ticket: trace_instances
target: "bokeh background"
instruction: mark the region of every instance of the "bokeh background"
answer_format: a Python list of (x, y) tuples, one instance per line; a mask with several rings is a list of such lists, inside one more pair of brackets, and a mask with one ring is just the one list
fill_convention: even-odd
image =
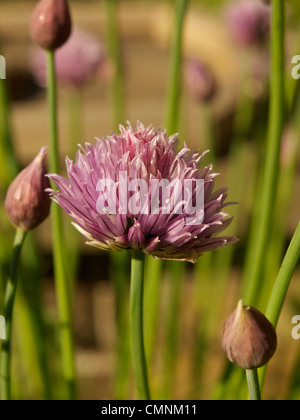
[[(241, 239), (232, 252), (225, 288), (221, 286), (211, 268), (214, 264), (215, 252), (208, 258), (203, 258), (200, 286), (204, 291), (198, 306), (193, 304), (195, 295), (194, 269), (188, 263), (178, 299), (177, 317), (176, 360), (173, 370), (172, 391), (169, 396), (175, 399), (209, 399), (214, 396), (226, 362), (220, 344), (223, 323), (240, 297), (241, 274), (253, 207), (255, 203), (257, 175), (257, 151), (264, 145), (267, 127), (269, 57), (266, 49), (242, 48), (232, 41), (224, 16), (226, 0), (196, 0), (190, 2), (184, 28), (183, 56), (201, 59), (211, 67), (217, 81), (218, 91), (212, 105), (216, 138), (215, 149), (215, 171), (221, 174), (216, 184), (227, 185), (232, 174), (232, 165), (243, 169), (233, 178), (241, 177), (245, 184), (231, 183), (229, 198), (234, 201), (238, 194), (242, 201), (238, 209), (229, 210), (237, 219), (231, 231)], [(15, 314), (14, 363), (14, 393), (19, 398), (39, 399), (51, 394), (53, 398), (59, 398), (61, 389), (60, 368), (56, 330), (56, 304), (52, 268), (50, 222), (46, 221), (33, 235), (33, 241), (38, 245), (39, 255), (32, 257), (39, 273), (38, 280), (32, 280), (27, 269), (28, 260), (24, 262), (23, 275)], [(74, 291), (74, 322), (79, 394), (81, 399), (115, 399), (116, 348), (118, 339), (116, 324), (116, 304), (110, 256), (86, 246), (82, 238), (72, 231), (71, 237), (80, 243)], [(165, 119), (170, 43), (173, 25), (173, 2), (160, 0), (120, 0), (118, 14), (124, 72), (126, 119), (134, 124), (138, 120), (147, 125), (161, 126)], [(48, 144), (48, 124), (46, 93), (37, 83), (31, 69), (30, 58), (34, 47), (29, 35), (29, 20), (35, 1), (25, 0), (0, 0), (0, 30), (1, 54), (5, 56), (7, 67), (7, 83), (11, 107), (10, 122), (14, 147), (21, 168), (29, 163), (42, 147)], [(61, 160), (68, 154), (73, 159), (76, 143), (93, 142), (95, 137), (102, 137), (115, 129), (110, 94), (110, 83), (114, 73), (113, 65), (108, 58), (93, 77), (80, 90), (80, 126), (74, 127), (71, 102), (76, 101), (68, 88), (59, 87), (59, 127)], [(299, 271), (295, 274), (279, 326), (279, 348), (269, 367), (265, 390), (267, 398), (296, 398), (300, 396), (298, 364), (300, 353), (300, 342), (291, 338), (292, 316), (300, 313)], [(191, 97), (183, 77), (180, 120), (180, 139), (192, 147), (203, 151), (206, 147), (205, 109)], [(107, 50), (107, 30), (105, 9), (102, 0), (70, 0), (74, 26), (91, 33)], [(170, 296), (169, 284), (172, 279), (168, 273), (161, 281), (154, 354), (151, 370), (153, 388), (157, 390), (157, 398), (163, 382), (163, 350), (166, 333), (166, 313)], [(284, 204), (282, 217), (284, 230), (283, 246), (273, 262), (270, 252), (270, 277), (274, 279), (285, 249), (299, 219), (300, 201), (299, 197), (300, 179), (299, 164), (290, 195)], [(286, 56), (287, 86), (292, 90), (295, 82), (290, 77), (292, 56), (300, 54), (300, 1), (286, 0), (287, 18)], [(218, 305), (207, 335), (205, 362), (196, 370), (195, 338), (201, 322), (202, 307), (212, 307)], [(14, 232), (1, 208), (0, 229), (7, 242), (1, 249), (1, 257), (4, 262), (10, 252)], [(232, 161), (230, 153), (237, 120), (240, 125), (244, 148), (237, 161)], [(287, 134), (287, 167), (289, 151), (299, 142), (299, 130)], [(134, 397), (134, 388), (130, 380), (124, 384), (123, 397)], [(31, 323), (32, 309), (42, 313), (42, 319), (33, 328)], [(37, 351), (34, 345), (37, 336), (44, 344), (44, 351)], [(5, 182), (1, 189), (1, 207), (5, 196)], [(278, 226), (274, 225), (270, 235), (276, 235)], [(51, 384), (50, 388), (45, 387), (45, 376)], [(45, 367), (40, 371), (40, 363)]]

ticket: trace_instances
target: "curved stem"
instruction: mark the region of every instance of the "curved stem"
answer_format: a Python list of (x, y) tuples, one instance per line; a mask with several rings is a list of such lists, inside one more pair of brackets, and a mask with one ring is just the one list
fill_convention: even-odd
[(269, 320), (274, 326), (276, 328), (278, 321), (285, 299), (290, 283), (293, 274), (300, 257), (300, 222), (299, 222), (289, 246), (282, 264), (275, 283), (268, 305), (266, 312), (266, 316)]
[(144, 348), (143, 325), (143, 307), (144, 261), (145, 257), (143, 253), (139, 251), (132, 251), (131, 264), (131, 274), (130, 297), (130, 323), (131, 347), (133, 371), (139, 398), (141, 400), (150, 400), (150, 393), (148, 384), (145, 352)]
[[(278, 322), (283, 306), (293, 274), (299, 260), (300, 256), (300, 222), (299, 222), (289, 246), (283, 261), (276, 280), (273, 289), (267, 308), (265, 315), (276, 329)], [(260, 378), (262, 385), (264, 382), (267, 368), (267, 364), (260, 369)]]
[(254, 401), (259, 400), (261, 400), (261, 395), (259, 383), (257, 368), (252, 370), (246, 370), (246, 374), (247, 378), (249, 393), (250, 400)]
[[(71, 307), (71, 292), (70, 283), (67, 274), (67, 260), (64, 245), (62, 215), (59, 206), (53, 205), (51, 208), (51, 215), (53, 243), (54, 272), (58, 307), (59, 325), (59, 331), (62, 361), (63, 374), (67, 387), (67, 398), (71, 400), (75, 399), (76, 395), (75, 366), (73, 335), (71, 317), (72, 312)], [(58, 137), (57, 118), (57, 97), (55, 67), (55, 59), (53, 51), (47, 51), (47, 58), (48, 80), (48, 101), (50, 121), (50, 171), (54, 173), (59, 173), (60, 169), (59, 160)]]
[(1, 364), (1, 400), (11, 400), (11, 379), (10, 375), (11, 355), (12, 324), (13, 312), (15, 298), (17, 289), (18, 275), (18, 270), (21, 252), (26, 235), (27, 234), (23, 230), (17, 229), (16, 231), (13, 248), (13, 254), (11, 263), (10, 274), (6, 288), (4, 308), (4, 315), (6, 326), (6, 338), (2, 341)]

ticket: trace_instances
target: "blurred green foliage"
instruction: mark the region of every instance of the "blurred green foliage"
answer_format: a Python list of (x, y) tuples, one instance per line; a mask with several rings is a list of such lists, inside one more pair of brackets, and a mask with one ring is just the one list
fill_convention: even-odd
[[(300, 4), (299, 0), (285, 0), (286, 5), (288, 12), (288, 18), (295, 22), (299, 19), (300, 15)], [(198, 4), (206, 8), (211, 9), (219, 9), (227, 3), (231, 2), (233, 0), (189, 0), (193, 3)], [(174, 3), (175, 0), (119, 0), (120, 3), (133, 2), (142, 3), (140, 2), (147, 3), (159, 2), (166, 1), (164, 2)], [(69, 4), (76, 3), (88, 3), (86, 2), (93, 3), (102, 2), (102, 0), (69, 0)], [(7, 3), (20, 2), (20, 0), (0, 0), (0, 4), (3, 3)], [(37, 0), (25, 0), (34, 3)]]

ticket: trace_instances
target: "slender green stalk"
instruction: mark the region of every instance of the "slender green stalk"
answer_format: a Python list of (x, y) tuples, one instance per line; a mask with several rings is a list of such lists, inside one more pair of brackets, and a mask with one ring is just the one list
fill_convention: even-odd
[(250, 400), (254, 401), (258, 400), (259, 402), (261, 399), (261, 395), (259, 381), (257, 369), (252, 369), (254, 370), (246, 370), (247, 381), (248, 385), (249, 393)]
[[(71, 291), (70, 284), (67, 274), (67, 261), (64, 246), (63, 230), (62, 215), (59, 206), (53, 205), (51, 209), (52, 232), (53, 242), (54, 273), (56, 288), (59, 322), (59, 331), (61, 351), (63, 374), (67, 387), (67, 399), (75, 399), (76, 395), (75, 366), (74, 347), (72, 325)], [(48, 101), (50, 120), (50, 171), (58, 174), (60, 170), (59, 159), (58, 134), (57, 119), (57, 97), (55, 67), (55, 59), (53, 51), (47, 51), (47, 58), (48, 80)]]
[[(267, 318), (273, 325), (276, 328), (283, 306), (293, 274), (300, 257), (300, 222), (299, 222), (284, 258), (276, 280), (273, 289), (265, 314)], [(240, 370), (231, 371), (230, 381), (227, 381), (223, 386), (227, 386), (231, 383), (237, 382), (240, 375)], [(259, 376), (262, 388), (264, 384), (267, 367), (267, 365), (259, 369)], [(233, 388), (237, 390), (238, 386)], [(241, 389), (240, 384), (238, 389)]]
[(159, 304), (160, 286), (163, 274), (163, 267), (164, 265), (162, 260), (156, 260), (151, 256), (146, 256), (145, 273), (145, 294), (146, 298), (144, 307), (145, 321), (145, 326), (147, 333), (145, 337), (145, 344), (147, 359), (149, 366), (153, 360), (155, 345), (155, 341), (157, 329), (157, 323), (159, 312)]
[(133, 371), (138, 394), (140, 400), (150, 400), (150, 394), (148, 382), (145, 352), (144, 347), (143, 324), (143, 309), (144, 261), (145, 257), (143, 253), (139, 251), (132, 251), (131, 264), (130, 304), (130, 323), (131, 347)]
[[(18, 323), (16, 330), (16, 336), (19, 341), (23, 343), (22, 362), (25, 365), (31, 363), (31, 370), (33, 366), (41, 375), (31, 375), (30, 380), (31, 383), (36, 382), (44, 375), (43, 379), (39, 383), (44, 390), (43, 394), (46, 398), (49, 394), (49, 382), (46, 378), (46, 370), (42, 355), (45, 349), (45, 342), (42, 337), (42, 330), (36, 326), (42, 326), (42, 322), (40, 308), (40, 302), (36, 293), (31, 293), (25, 296), (24, 291), (25, 287), (19, 288), (18, 306), (13, 311), (21, 312), (22, 316), (18, 319), (22, 323), (28, 322), (25, 329)], [(11, 121), (11, 110), (9, 94), (7, 86), (7, 80), (0, 79), (0, 151), (0, 201), (6, 189), (21, 169), (15, 152), (15, 148), (13, 142), (13, 131)], [(40, 256), (32, 239), (32, 235), (30, 234), (26, 238), (27, 244), (22, 255), (22, 267), (23, 271), (22, 276), (25, 280), (30, 278), (30, 282), (22, 282), (21, 286), (27, 285), (35, 291), (37, 290), (34, 286), (35, 282), (39, 282), (37, 271), (38, 261), (40, 261)], [(2, 267), (6, 266), (10, 258), (4, 245), (6, 239), (5, 232), (1, 232), (0, 239), (3, 255), (0, 259), (1, 272), (7, 271)], [(3, 274), (3, 288), (5, 288), (7, 276)], [(35, 330), (35, 335), (28, 330), (29, 326)], [(38, 353), (40, 357), (36, 357)], [(4, 296), (4, 290), (2, 295)]]
[(109, 53), (111, 59), (114, 67), (114, 78), (111, 87), (111, 96), (113, 104), (114, 116), (114, 125), (117, 129), (119, 124), (124, 123), (125, 105), (124, 83), (123, 76), (123, 67), (120, 46), (120, 39), (117, 15), (118, 7), (118, 0), (105, 0), (106, 13), (107, 19), (106, 23), (107, 25), (107, 34)]
[(13, 311), (15, 298), (17, 289), (18, 277), (18, 272), (21, 250), (27, 233), (22, 230), (18, 229), (16, 231), (13, 247), (13, 254), (11, 264), (10, 273), (6, 288), (4, 308), (4, 316), (6, 324), (6, 339), (2, 341), (1, 364), (1, 400), (11, 400), (11, 378), (10, 374), (11, 364), (11, 349), (12, 329)]
[[(21, 398), (33, 398), (39, 400), (52, 400), (51, 384), (51, 380), (48, 369), (47, 350), (49, 344), (46, 338), (44, 321), (42, 317), (39, 296), (34, 295), (39, 292), (39, 285), (41, 285), (41, 277), (38, 278), (28, 277), (24, 261), (26, 255), (24, 251), (30, 246), (27, 235), (26, 244), (22, 253), (22, 280), (18, 285), (17, 295), (15, 305), (14, 316), (17, 321), (14, 325), (14, 336), (16, 337), (17, 349), (21, 349), (21, 361), (22, 365), (21, 369), (23, 373), (28, 379), (26, 382), (26, 393), (21, 385), (19, 394)], [(14, 387), (19, 381), (20, 375), (14, 379)], [(31, 270), (30, 274), (36, 275)], [(18, 398), (18, 393), (15, 397)]]
[[(243, 142), (241, 138), (236, 138), (232, 144), (229, 156), (229, 162), (228, 169), (229, 173), (227, 182), (229, 194), (229, 202), (231, 199), (240, 204), (231, 206), (231, 213), (233, 220), (230, 226), (227, 230), (227, 235), (239, 236), (239, 225), (245, 212), (244, 193), (246, 179), (247, 180), (248, 194), (250, 194), (250, 190), (253, 181), (249, 175), (247, 162), (249, 150), (248, 145)], [(215, 279), (214, 284), (214, 296), (215, 308), (211, 315), (214, 320), (214, 326), (221, 315), (224, 302), (224, 297), (227, 289), (231, 271), (235, 248), (231, 246), (219, 249), (214, 252), (213, 269), (210, 275)]]
[(245, 280), (244, 301), (250, 304), (254, 305), (256, 302), (262, 275), (270, 229), (273, 219), (273, 210), (276, 197), (279, 165), (280, 148), (283, 128), (284, 114), (284, 5), (284, 0), (272, 0), (271, 46), (271, 75), (270, 98), (270, 109), (268, 139), (266, 153), (265, 170), (260, 190), (259, 211), (254, 219), (255, 233), (248, 249), (249, 256), (245, 271)]
[(128, 386), (129, 382), (130, 353), (129, 344), (128, 313), (129, 302), (128, 301), (128, 295), (129, 279), (128, 272), (130, 265), (127, 252), (112, 252), (110, 258), (110, 278), (111, 278), (115, 293), (115, 311), (117, 331), (116, 356), (116, 369), (113, 387), (113, 396), (115, 400), (122, 400), (127, 399)]
[(296, 175), (300, 146), (300, 140), (297, 136), (293, 141), (292, 151), (290, 153), (290, 157), (282, 162), (278, 191), (279, 191), (276, 204), (275, 213), (275, 220), (276, 230), (273, 231), (271, 235), (272, 237), (267, 252), (266, 261), (266, 265), (264, 273), (265, 282), (263, 291), (261, 294), (261, 299), (259, 300), (261, 307), (265, 309), (273, 288), (274, 280), (278, 273), (284, 254), (286, 229), (288, 222), (287, 218), (282, 216), (288, 213), (289, 209), (294, 200), (293, 190), (297, 179)]
[(181, 66), (181, 58), (182, 38), (183, 26), (187, 8), (188, 0), (177, 0), (176, 3), (175, 18), (173, 39), (173, 43), (171, 47), (171, 52), (169, 76), (169, 83), (167, 93), (166, 121), (165, 126), (169, 134), (177, 131), (179, 117), (180, 101), (180, 88)]
[[(38, 267), (40, 256), (30, 233), (26, 239), (27, 245), (22, 253), (22, 277), (26, 281), (22, 282), (17, 301), (18, 305), (14, 310), (21, 316), (16, 329), (16, 336), (19, 341), (23, 343), (22, 361), (23, 365), (30, 364), (31, 372), (33, 367), (36, 369), (37, 375), (31, 375), (30, 379), (31, 383), (40, 381), (39, 383), (43, 389), (43, 396), (48, 397), (49, 393), (49, 382), (47, 375), (44, 361), (45, 347), (45, 341), (42, 334), (42, 325), (41, 308), (36, 286), (35, 285), (39, 282)], [(11, 121), (11, 109), (8, 89), (7, 80), (0, 79), (0, 151), (0, 199), (8, 186), (18, 173), (21, 168), (17, 159), (13, 142), (13, 131)], [(10, 258), (4, 245), (6, 239), (4, 231), (0, 238), (3, 258), (1, 254), (0, 269), (2, 273), (4, 273), (3, 264), (6, 265)], [(0, 274), (0, 284), (3, 276), (3, 289), (7, 281), (6, 274)], [(25, 294), (24, 290), (27, 286), (33, 289), (34, 293)], [(26, 329), (22, 328), (22, 322), (26, 323)], [(30, 326), (35, 332), (28, 329)], [(4, 290), (2, 294), (4, 298)], [(29, 284), (26, 280), (29, 279)]]
[(0, 180), (6, 188), (13, 178), (17, 175), (19, 168), (15, 155), (12, 138), (12, 130), (10, 120), (10, 108), (8, 95), (7, 90), (7, 84), (6, 80), (0, 79), (0, 107), (1, 111), (0, 116), (0, 151), (1, 149), (0, 158)]
[[(48, 342), (45, 336), (45, 331), (44, 314), (41, 297), (43, 286), (41, 280), (43, 272), (43, 259), (41, 254), (38, 249), (34, 231), (27, 233), (26, 240), (26, 246), (23, 247), (21, 258), (22, 274), (22, 281), (18, 284), (18, 288), (14, 312), (17, 321), (14, 327), (14, 333), (16, 338), (17, 348), (21, 347), (21, 359), (22, 367), (19, 368), (28, 376), (27, 388), (28, 398), (33, 397), (37, 399), (47, 400), (51, 399), (51, 382), (50, 375), (48, 370), (47, 355)], [(24, 388), (21, 387), (19, 395), (23, 398), (27, 396), (24, 393)], [(13, 385), (16, 386), (16, 378)]]
[(299, 260), (300, 254), (300, 221), (295, 232), (289, 246), (282, 264), (275, 283), (268, 305), (266, 312), (266, 316), (272, 324), (276, 327), (286, 296), (290, 283), (293, 273)]
[(161, 395), (163, 399), (172, 399), (172, 396), (174, 388), (174, 382), (177, 356), (178, 354), (178, 343), (179, 331), (178, 314), (183, 290), (183, 283), (185, 271), (185, 266), (183, 262), (176, 262), (171, 263), (169, 266), (169, 272), (168, 285), (169, 287), (166, 312), (165, 316), (166, 320), (166, 335), (162, 357), (163, 357), (163, 373)]
[[(278, 322), (283, 306), (293, 274), (299, 260), (300, 256), (300, 222), (299, 222), (289, 246), (284, 258), (276, 280), (273, 289), (267, 308), (265, 315), (276, 329)], [(267, 366), (260, 369), (260, 374), (261, 382), (263, 385), (265, 377)]]
[[(278, 182), (280, 148), (283, 129), (284, 111), (284, 6), (283, 0), (272, 0), (272, 7), (271, 36), (271, 73), (269, 119), (268, 137), (262, 181), (259, 186), (259, 198), (255, 207), (255, 213), (253, 217), (252, 227), (249, 239), (244, 271), (243, 286), (243, 300), (249, 304), (257, 307), (258, 296), (263, 280), (263, 271), (265, 264), (266, 251), (268, 247), (269, 235), (273, 221)], [(229, 365), (222, 386), (222, 390), (225, 395), (236, 398), (242, 389), (241, 383), (242, 375), (240, 371)]]
[(47, 85), (48, 103), (50, 123), (50, 156), (49, 163), (50, 171), (55, 173), (59, 172), (60, 168), (59, 155), (58, 132), (57, 111), (57, 88), (56, 83), (55, 60), (55, 53), (52, 51), (47, 51)]

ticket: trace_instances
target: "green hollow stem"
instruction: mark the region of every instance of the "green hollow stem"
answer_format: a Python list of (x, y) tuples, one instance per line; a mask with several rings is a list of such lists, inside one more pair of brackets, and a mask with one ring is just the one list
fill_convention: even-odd
[(131, 273), (130, 296), (130, 337), (132, 361), (133, 371), (138, 395), (140, 400), (151, 400), (148, 382), (146, 360), (144, 345), (143, 324), (143, 303), (144, 281), (144, 263), (145, 257), (143, 253), (139, 251), (132, 251), (131, 260)]
[(187, 0), (177, 0), (176, 3), (173, 42), (171, 46), (170, 69), (168, 74), (169, 78), (169, 82), (167, 91), (166, 120), (165, 125), (168, 132), (172, 133), (176, 132), (179, 119), (180, 99), (180, 88), (181, 66), (182, 35), (183, 30), (184, 20), (186, 13), (188, 2)]
[(252, 369), (254, 370), (246, 370), (247, 384), (248, 382), (249, 397), (251, 401), (260, 401), (261, 399), (261, 395), (259, 381), (257, 369)]
[(59, 172), (60, 168), (59, 157), (58, 132), (57, 111), (57, 88), (56, 83), (55, 60), (55, 53), (52, 51), (47, 51), (47, 86), (48, 104), (50, 123), (50, 156), (49, 163), (50, 171), (55, 173)]
[(298, 159), (300, 150), (300, 139), (295, 139), (290, 158), (286, 159), (282, 162), (281, 173), (279, 184), (279, 193), (277, 199), (275, 214), (276, 214), (276, 231), (271, 232), (273, 233), (267, 253), (267, 260), (265, 272), (265, 277), (266, 279), (259, 303), (261, 307), (265, 310), (273, 288), (274, 282), (278, 273), (284, 256), (286, 233), (286, 227), (288, 222), (285, 217), (282, 217), (283, 214), (287, 214), (292, 202), (294, 201), (293, 191), (297, 177), (296, 176)]
[(166, 311), (165, 315), (166, 321), (166, 334), (164, 346), (162, 353), (163, 367), (162, 372), (163, 376), (161, 382), (162, 387), (160, 393), (163, 399), (172, 399), (174, 389), (175, 379), (176, 365), (178, 353), (179, 337), (180, 330), (178, 320), (178, 314), (183, 292), (183, 285), (186, 265), (181, 261), (173, 261), (166, 265), (169, 271), (168, 294), (168, 298), (166, 304)]
[(260, 286), (270, 229), (273, 218), (273, 211), (276, 197), (279, 169), (279, 159), (284, 117), (284, 58), (284, 0), (272, 0), (272, 7), (271, 32), (271, 74), (270, 95), (269, 126), (266, 153), (265, 167), (260, 192), (259, 211), (254, 219), (255, 233), (252, 237), (248, 250), (248, 254), (244, 282), (244, 301), (252, 305), (255, 305)]
[(120, 44), (120, 39), (117, 15), (118, 9), (118, 0), (105, 0), (104, 2), (106, 9), (106, 20), (107, 30), (106, 28), (107, 35), (109, 54), (114, 67), (114, 75), (111, 86), (111, 98), (113, 105), (113, 110), (114, 114), (113, 116), (115, 129), (118, 129), (119, 124), (124, 123), (125, 115), (125, 98), (124, 87), (123, 68)]
[[(71, 292), (70, 282), (68, 278), (66, 253), (64, 247), (63, 227), (62, 216), (60, 209), (57, 205), (53, 205), (51, 209), (52, 234), (53, 240), (53, 250), (54, 270), (59, 322), (59, 332), (63, 374), (67, 389), (67, 399), (74, 400), (76, 397), (75, 360), (72, 323)], [(53, 173), (59, 173), (60, 169), (59, 158), (58, 135), (57, 116), (57, 96), (55, 66), (55, 58), (53, 50), (47, 52), (48, 101), (50, 121), (50, 171)]]
[[(249, 239), (243, 278), (243, 300), (252, 306), (256, 306), (263, 281), (263, 270), (266, 263), (265, 258), (268, 246), (269, 236), (273, 220), (278, 183), (280, 148), (283, 129), (284, 113), (284, 28), (284, 4), (283, 0), (272, 0), (271, 41), (271, 73), (269, 118), (268, 137), (266, 149), (266, 157), (265, 161), (262, 181), (259, 190), (259, 202), (256, 206), (250, 237)], [(240, 371), (235, 369), (232, 365), (228, 364), (222, 386), (223, 396), (237, 397), (243, 388), (242, 387), (243, 379)]]
[(18, 270), (22, 247), (27, 233), (20, 229), (17, 229), (16, 232), (13, 247), (13, 253), (11, 263), (10, 273), (6, 288), (4, 308), (4, 316), (6, 324), (6, 338), (2, 341), (1, 362), (1, 400), (11, 400), (11, 377), (10, 373), (11, 367), (11, 348), (12, 330), (13, 312), (18, 280)]
[(275, 283), (273, 289), (267, 308), (266, 312), (266, 316), (272, 324), (276, 327), (278, 322), (283, 305), (287, 294), (291, 279), (300, 257), (300, 222), (299, 222), (284, 258)]
[[(300, 256), (300, 222), (299, 222), (284, 258), (272, 291), (265, 315), (276, 329), (278, 322), (284, 303), (290, 284), (294, 271), (298, 263)], [(262, 385), (264, 382), (266, 373), (267, 365), (261, 368), (259, 373)]]
[(7, 81), (3, 79), (0, 79), (0, 107), (1, 111), (0, 116), (0, 148), (1, 152), (0, 157), (0, 179), (2, 184), (7, 187), (11, 181), (17, 174), (19, 170), (19, 166), (15, 154), (12, 137), (12, 130), (10, 120), (10, 108), (8, 95), (7, 88)]
[[(266, 318), (272, 323), (276, 329), (278, 322), (285, 300), (293, 274), (300, 258), (300, 222), (299, 222), (282, 263), (273, 288), (265, 314)], [(231, 383), (236, 382), (233, 385), (234, 389), (241, 389), (241, 385), (238, 381), (240, 376), (240, 370), (235, 370), (231, 376)], [(268, 364), (258, 370), (261, 389), (263, 389)], [(230, 387), (230, 383), (228, 381), (224, 386)]]
[(113, 399), (120, 400), (128, 399), (127, 398), (129, 379), (130, 356), (129, 343), (128, 312), (128, 293), (129, 279), (128, 270), (130, 266), (130, 258), (127, 252), (120, 252), (111, 252), (110, 259), (110, 277), (114, 286), (115, 300), (115, 318), (117, 329), (116, 358), (116, 363), (115, 376), (113, 386)]
[(146, 256), (145, 271), (145, 294), (146, 298), (144, 307), (145, 321), (145, 326), (147, 333), (145, 337), (145, 345), (147, 360), (148, 365), (151, 366), (154, 356), (156, 345), (156, 338), (158, 317), (159, 311), (159, 305), (160, 287), (162, 279), (164, 265), (162, 260), (157, 260), (150, 256)]

